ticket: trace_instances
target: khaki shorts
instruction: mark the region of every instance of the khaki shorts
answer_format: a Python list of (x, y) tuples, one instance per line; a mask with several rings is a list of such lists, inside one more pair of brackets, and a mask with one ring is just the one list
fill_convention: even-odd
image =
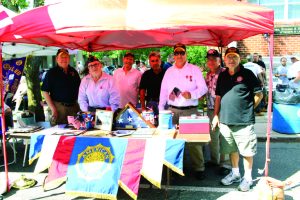
[(229, 154), (235, 152), (239, 152), (242, 156), (247, 157), (251, 157), (255, 155), (257, 151), (257, 140), (256, 135), (254, 132), (254, 124), (248, 125), (230, 125), (220, 124), (221, 142), (221, 147), (220, 149), (221, 153), (225, 154)]

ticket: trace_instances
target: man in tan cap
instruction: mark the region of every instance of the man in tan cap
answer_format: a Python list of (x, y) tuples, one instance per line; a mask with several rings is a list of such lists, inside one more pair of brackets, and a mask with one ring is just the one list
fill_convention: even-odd
[(67, 49), (59, 49), (56, 55), (56, 59), (57, 65), (49, 70), (46, 75), (43, 82), (41, 89), (44, 97), (48, 105), (51, 112), (51, 125), (60, 124), (68, 124), (67, 116), (75, 116), (79, 110), (79, 106), (77, 102), (78, 93), (80, 82), (80, 78), (77, 71), (69, 65), (70, 61), (70, 56)]

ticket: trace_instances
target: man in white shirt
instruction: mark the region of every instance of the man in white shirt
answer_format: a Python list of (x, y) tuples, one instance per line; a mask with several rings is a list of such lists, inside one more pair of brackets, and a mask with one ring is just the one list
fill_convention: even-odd
[(117, 85), (120, 96), (120, 102), (119, 106), (120, 108), (124, 108), (126, 104), (130, 102), (131, 103), (135, 106), (137, 106), (138, 101), (139, 83), (140, 85), (141, 76), (142, 76), (141, 72), (136, 69), (132, 68), (132, 66), (134, 62), (134, 56), (132, 53), (128, 52), (124, 55), (123, 59), (123, 63), (124, 63), (123, 67), (118, 69), (115, 71), (113, 76), (115, 81)]
[(119, 107), (119, 103), (120, 99), (116, 84), (114, 82), (113, 77), (109, 75), (102, 71), (102, 64), (96, 57), (92, 56), (87, 60), (87, 65), (89, 70), (89, 74), (82, 79), (79, 89), (78, 102), (82, 111), (87, 112), (87, 111), (94, 112), (98, 109), (116, 111)]
[(292, 56), (291, 59), (293, 63), (290, 67), (287, 73), (287, 76), (290, 81), (290, 83), (289, 83), (291, 87), (296, 89), (300, 90), (300, 56), (294, 55), (296, 56)]
[[(170, 110), (174, 113), (173, 118), (173, 124), (178, 124), (180, 116), (189, 116), (193, 114), (198, 114), (197, 108), (198, 106), (198, 99), (205, 95), (208, 90), (200, 68), (187, 62), (186, 46), (182, 44), (176, 44), (174, 47), (174, 56), (175, 64), (167, 70), (164, 76), (161, 87), (159, 106), (159, 111), (164, 110), (166, 105), (168, 105)], [(201, 144), (189, 143), (187, 145), (189, 149), (193, 168), (197, 179), (204, 179), (204, 172), (205, 168), (204, 163), (202, 148)]]
[(246, 58), (248, 62), (244, 64), (243, 64), (245, 68), (246, 68), (252, 71), (257, 78), (258, 78), (262, 85), (263, 86), (264, 81), (262, 73), (263, 73), (263, 70), (261, 66), (257, 64), (252, 62), (252, 57), (253, 56), (249, 55), (248, 54)]

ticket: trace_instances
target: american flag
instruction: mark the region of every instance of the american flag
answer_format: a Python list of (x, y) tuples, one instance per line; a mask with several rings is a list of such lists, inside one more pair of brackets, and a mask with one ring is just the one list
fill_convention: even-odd
[(149, 128), (149, 125), (143, 120), (141, 115), (138, 114), (138, 112), (133, 110), (133, 108), (126, 106), (122, 112), (118, 115), (116, 119), (115, 126), (117, 128), (131, 129), (142, 128)]

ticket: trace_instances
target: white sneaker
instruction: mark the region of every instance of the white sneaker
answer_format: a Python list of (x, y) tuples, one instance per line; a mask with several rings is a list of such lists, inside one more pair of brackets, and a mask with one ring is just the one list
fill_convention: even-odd
[(229, 174), (221, 180), (221, 183), (226, 186), (230, 185), (236, 182), (240, 182), (241, 181), (241, 177), (240, 175), (236, 175), (231, 172), (229, 173), (231, 174)]
[(243, 177), (242, 181), (238, 187), (238, 190), (244, 192), (245, 192), (249, 191), (251, 186), (253, 185), (253, 181), (251, 181), (253, 180), (249, 181), (244, 178)]

